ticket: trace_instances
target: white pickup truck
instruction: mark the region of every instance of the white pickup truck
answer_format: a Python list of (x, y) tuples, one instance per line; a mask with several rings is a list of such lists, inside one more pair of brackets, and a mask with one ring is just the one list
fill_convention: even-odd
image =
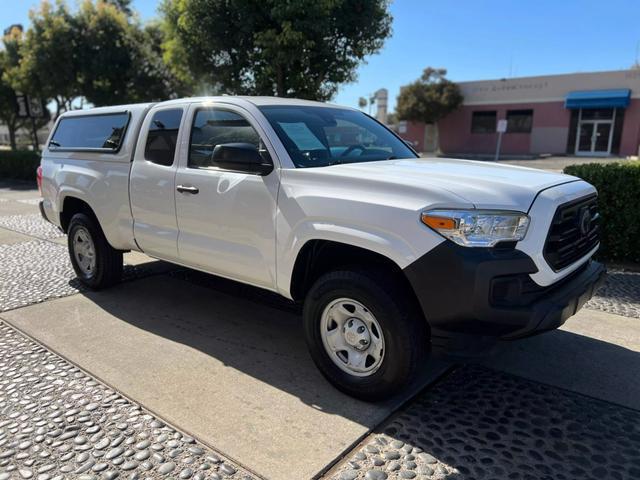
[(344, 392), (369, 401), (389, 397), (408, 382), (429, 349), (467, 351), (499, 340), (516, 339), (558, 327), (590, 298), (604, 275), (604, 266), (590, 259), (599, 247), (599, 224), (596, 189), (588, 183), (567, 175), (484, 162), (421, 158), (393, 132), (359, 110), (294, 99), (226, 96), (175, 100), (154, 104), (127, 105), (64, 113), (57, 121), (49, 139), (38, 174), (42, 195), (41, 214), (67, 233), (71, 261), (80, 280), (93, 289), (108, 287), (121, 279), (124, 251), (138, 250), (153, 257), (270, 290), (302, 303), (305, 334), (312, 358), (327, 379)]

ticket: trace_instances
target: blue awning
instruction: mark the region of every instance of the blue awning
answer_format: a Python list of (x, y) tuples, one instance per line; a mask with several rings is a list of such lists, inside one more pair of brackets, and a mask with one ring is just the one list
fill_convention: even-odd
[(629, 105), (631, 92), (630, 89), (614, 89), (612, 90), (574, 91), (568, 94), (565, 101), (565, 107), (569, 109), (590, 108), (624, 108)]

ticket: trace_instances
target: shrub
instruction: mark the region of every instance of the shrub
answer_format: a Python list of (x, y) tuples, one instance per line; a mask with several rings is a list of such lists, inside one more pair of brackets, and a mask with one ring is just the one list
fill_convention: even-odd
[(0, 180), (11, 179), (26, 180), (35, 181), (36, 177), (36, 170), (40, 163), (40, 153), (26, 150), (8, 151), (1, 150), (0, 153)]
[(602, 259), (623, 262), (640, 262), (640, 160), (621, 163), (571, 165), (564, 169), (565, 173), (579, 177), (592, 184), (597, 188), (599, 195), (599, 209), (601, 217), (601, 245), (598, 257)]

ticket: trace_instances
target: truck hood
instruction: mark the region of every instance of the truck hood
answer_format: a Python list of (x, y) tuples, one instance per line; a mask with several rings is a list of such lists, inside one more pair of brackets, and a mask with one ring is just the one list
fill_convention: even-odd
[(332, 174), (340, 176), (351, 176), (357, 179), (427, 190), (445, 190), (480, 209), (501, 209), (527, 212), (536, 196), (540, 191), (553, 186), (580, 180), (578, 178), (558, 173), (491, 162), (438, 158), (421, 158), (419, 159), (404, 159), (345, 164), (319, 168), (322, 170), (331, 170)]

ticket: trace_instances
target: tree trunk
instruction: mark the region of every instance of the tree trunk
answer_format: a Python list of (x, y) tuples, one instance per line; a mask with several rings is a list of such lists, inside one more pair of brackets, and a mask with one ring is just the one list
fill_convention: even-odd
[(61, 104), (61, 102), (57, 96), (54, 100), (55, 100), (56, 106), (56, 110), (55, 119), (56, 119), (60, 116), (62, 107)]
[(17, 149), (16, 136), (16, 126), (15, 122), (7, 122), (7, 127), (9, 135), (10, 143), (11, 150), (15, 151)]
[(33, 145), (34, 151), (38, 152), (39, 150), (39, 142), (37, 134), (38, 130), (36, 123), (36, 120), (33, 118), (31, 118), (31, 123), (33, 139)]
[(276, 95), (279, 97), (284, 97), (286, 93), (286, 91), (284, 83), (284, 72), (282, 68), (279, 64), (276, 68)]

